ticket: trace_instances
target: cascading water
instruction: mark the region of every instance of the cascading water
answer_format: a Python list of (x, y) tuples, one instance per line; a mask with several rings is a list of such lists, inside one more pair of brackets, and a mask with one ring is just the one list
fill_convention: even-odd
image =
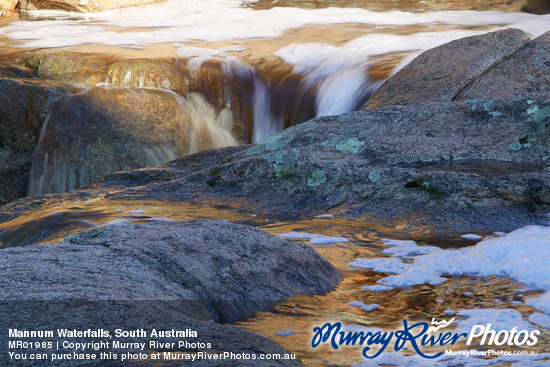
[(28, 195), (69, 191), (113, 172), (163, 164), (178, 157), (201, 150), (238, 144), (229, 131), (232, 119), (229, 111), (225, 110), (217, 114), (212, 106), (208, 104), (202, 95), (193, 92), (186, 99), (170, 91), (155, 89), (138, 89), (115, 87), (94, 87), (81, 93), (75, 94), (58, 101), (53, 107), (45, 124), (35, 152), (29, 180)]
[(239, 145), (237, 141), (231, 134), (231, 126), (233, 122), (232, 112), (225, 107), (216, 117), (216, 112), (212, 106), (208, 104), (204, 97), (200, 94), (195, 92), (190, 94), (185, 98), (178, 96), (178, 101), (185, 107), (188, 112), (192, 126), (189, 147), (189, 153), (193, 153), (207, 149), (217, 147), (234, 146)]
[[(295, 7), (269, 7), (256, 10), (245, 1), (227, 0), (195, 2), (183, 0), (168, 0), (156, 6), (131, 8), (83, 16), (77, 14), (30, 12), (33, 21), (14, 20), (0, 27), (0, 38), (13, 40), (15, 48), (62, 48), (80, 47), (91, 56), (95, 53), (107, 63), (99, 79), (108, 84), (134, 88), (145, 87), (158, 89), (128, 91), (116, 100), (128, 105), (121, 109), (110, 102), (101, 104), (96, 99), (99, 89), (66, 98), (55, 106), (36, 151), (29, 186), (29, 194), (70, 190), (112, 171), (160, 164), (187, 153), (218, 146), (260, 142), (274, 133), (317, 116), (345, 113), (361, 108), (383, 80), (409, 60), (411, 55), (455, 39), (514, 26), (536, 35), (546, 32), (550, 17), (516, 12), (519, 8), (483, 12), (475, 11), (468, 5), (454, 7), (455, 11), (428, 11), (430, 7), (413, 11), (394, 10), (394, 5), (377, 4), (386, 10), (377, 11), (355, 2), (324, 9), (310, 9)], [(400, 61), (392, 63), (384, 76), (373, 76), (374, 58), (401, 52)], [(90, 121), (93, 115), (96, 122), (105, 120), (115, 133), (104, 133)], [(51, 73), (45, 67), (39, 75), (54, 78), (64, 73)], [(141, 111), (137, 115), (124, 100), (128, 98)], [(83, 128), (86, 133), (70, 137), (77, 127)], [(128, 140), (118, 148), (113, 142), (119, 138)], [(147, 132), (142, 134), (128, 116)], [(124, 122), (115, 125), (115, 117)], [(150, 125), (163, 126), (155, 130)], [(86, 106), (91, 100), (94, 107)]]

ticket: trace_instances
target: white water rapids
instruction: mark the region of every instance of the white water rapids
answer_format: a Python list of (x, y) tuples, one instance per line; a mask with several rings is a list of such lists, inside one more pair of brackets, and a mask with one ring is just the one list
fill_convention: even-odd
[[(404, 52), (409, 54), (395, 70), (403, 66), (420, 52), (455, 39), (510, 27), (522, 29), (536, 36), (550, 30), (550, 16), (500, 11), (474, 11), (470, 10), (423, 12), (390, 11), (378, 12), (360, 8), (334, 7), (319, 9), (307, 9), (295, 7), (276, 7), (258, 11), (246, 6), (251, 1), (235, 0), (169, 0), (161, 4), (134, 8), (127, 8), (92, 14), (71, 13), (59, 11), (30, 11), (26, 13), (30, 20), (14, 21), (0, 28), (0, 35), (15, 41), (18, 46), (28, 48), (55, 48), (94, 44), (99, 45), (141, 49), (151, 45), (168, 44), (175, 48), (177, 57), (191, 58), (190, 64), (200, 67), (202, 62), (214, 58), (235, 64), (235, 55), (255, 46), (246, 43), (252, 40), (263, 40), (264, 44), (269, 44), (293, 31), (313, 26), (328, 29), (311, 37), (279, 43), (271, 47), (273, 54), (294, 66), (294, 73), (305, 76), (300, 86), (305, 90), (315, 89), (315, 116), (338, 114), (361, 108), (367, 97), (383, 82), (369, 79), (366, 74), (367, 65), (371, 57), (396, 52)], [(284, 117), (276, 114), (264, 80), (256, 78), (253, 100), (254, 122), (253, 142), (258, 142), (285, 127)], [(329, 26), (351, 27), (346, 41), (334, 43)], [(255, 74), (247, 64), (228, 68)], [(359, 25), (367, 28), (356, 35), (352, 27)]]

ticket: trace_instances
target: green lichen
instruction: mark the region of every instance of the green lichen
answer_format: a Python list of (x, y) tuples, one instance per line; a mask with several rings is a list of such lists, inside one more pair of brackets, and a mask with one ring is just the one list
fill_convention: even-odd
[(336, 121), (340, 123), (347, 122), (349, 122), (351, 119), (351, 115), (349, 114), (342, 114), (337, 116)]
[(536, 105), (533, 106), (527, 109), (527, 114), (532, 115), (530, 114), (536, 113), (539, 109), (540, 108)]
[(488, 100), (483, 103), (483, 108), (486, 110), (484, 111), (490, 112), (492, 111), (495, 100), (491, 99), (492, 100)]
[(275, 164), (274, 166), (276, 174), (278, 178), (290, 178), (298, 176), (300, 172), (298, 166), (291, 164)]
[(302, 167), (303, 165), (299, 163), (298, 159), (299, 155), (297, 151), (292, 149), (287, 151), (281, 151), (268, 154), (265, 157), (268, 161), (272, 163), (276, 173), (277, 177), (282, 178), (289, 178), (294, 177), (302, 173), (303, 169)]
[(368, 176), (369, 180), (373, 183), (374, 183), (380, 180), (381, 179), (381, 175), (380, 174), (382, 170), (380, 168), (379, 170), (371, 171)]
[(530, 105), (534, 103), (534, 101), (532, 100), (527, 100), (527, 104)]
[(327, 177), (324, 170), (317, 170), (313, 171), (307, 182), (308, 186), (314, 187), (318, 186), (324, 182), (326, 181)]
[(543, 158), (542, 156), (542, 161), (545, 162), (550, 158), (550, 156), (544, 156)]
[(248, 149), (245, 154), (248, 155), (253, 155), (262, 154), (266, 152), (280, 150), (286, 147), (294, 138), (294, 134), (285, 133), (281, 133), (273, 135), (262, 142)]
[(350, 138), (340, 137), (324, 141), (322, 144), (325, 147), (334, 147), (341, 152), (346, 153), (358, 154), (364, 150), (364, 142), (359, 141), (356, 137)]
[(337, 149), (342, 152), (346, 152), (354, 154), (358, 154), (364, 150), (363, 145), (365, 143), (360, 141), (356, 138), (351, 138), (341, 143), (336, 145), (336, 149)]
[(500, 112), (496, 111), (493, 111), (488, 114), (493, 117), (498, 117), (504, 115)]
[(529, 122), (533, 122), (535, 125), (533, 131), (535, 133), (544, 133), (550, 123), (550, 107), (545, 107), (541, 109), (538, 109), (532, 113), (528, 120)]
[(446, 195), (446, 193), (445, 192), (438, 189), (422, 179), (418, 178), (417, 179), (409, 181), (405, 184), (405, 188), (412, 189), (414, 189), (428, 193), (430, 196), (439, 197)]

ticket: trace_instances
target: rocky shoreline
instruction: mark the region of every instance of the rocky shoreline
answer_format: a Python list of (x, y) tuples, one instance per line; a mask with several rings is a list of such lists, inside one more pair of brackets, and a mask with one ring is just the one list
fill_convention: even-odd
[[(550, 211), (550, 32), (533, 39), (524, 32), (511, 29), (458, 40), (425, 52), (382, 85), (362, 111), (321, 117), (290, 127), (258, 144), (212, 149), (187, 156), (189, 143), (166, 111), (175, 111), (173, 91), (143, 89), (148, 103), (129, 102), (122, 89), (114, 100), (125, 100), (127, 110), (111, 102), (98, 89), (37, 77), (57, 72), (47, 69), (45, 61), (37, 61), (31, 67), (6, 63), (0, 69), (0, 224), (54, 205), (101, 198), (109, 200), (171, 200), (270, 214), (273, 218), (308, 218), (322, 213), (362, 219), (387, 225), (400, 224), (403, 231), (509, 231), (530, 224), (548, 224)], [(178, 314), (177, 320), (191, 325), (227, 349), (286, 352), (275, 343), (251, 333), (207, 321), (234, 320), (296, 294), (324, 292), (334, 288), (342, 276), (312, 248), (285, 241), (249, 227), (211, 220), (100, 227), (67, 238), (59, 245), (40, 245), (2, 250), (2, 300), (65, 301), (70, 299), (191, 301), (176, 305), (159, 303), (157, 313)], [(82, 170), (71, 180), (85, 184), (97, 177), (102, 179), (65, 193), (39, 195), (25, 198), (22, 181), (37, 156), (74, 162), (74, 170), (94, 159), (95, 175)], [(132, 169), (154, 164), (140, 151), (130, 152), (130, 145), (152, 150), (158, 143), (173, 140), (169, 149), (178, 159), (157, 167)], [(31, 174), (49, 182), (61, 176), (39, 162)], [(119, 160), (108, 167), (127, 171), (112, 173), (100, 166), (107, 158), (99, 154), (113, 148), (110, 155)], [(139, 315), (113, 309), (130, 326)], [(148, 71), (164, 75), (166, 64), (152, 63)], [(16, 302), (1, 309), (6, 317), (18, 307)], [(241, 142), (251, 142), (247, 123), (238, 128), (246, 132)], [(162, 85), (165, 89), (181, 90), (182, 82)], [(38, 141), (49, 133), (54, 149)], [(29, 312), (37, 313), (43, 305), (30, 303)], [(127, 122), (142, 119), (142, 130)], [(71, 156), (72, 151), (87, 151), (80, 157)], [(299, 365), (299, 361), (265, 365)], [(236, 344), (223, 342), (232, 334)]]

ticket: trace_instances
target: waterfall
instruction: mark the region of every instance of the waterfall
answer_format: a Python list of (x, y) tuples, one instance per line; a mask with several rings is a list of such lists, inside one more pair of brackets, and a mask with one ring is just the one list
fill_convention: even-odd
[(201, 150), (239, 144), (231, 134), (233, 120), (230, 110), (225, 109), (218, 113), (200, 93), (191, 93), (185, 98), (171, 91), (155, 89), (139, 89), (103, 86), (95, 87), (59, 100), (53, 106), (43, 127), (34, 155), (29, 178), (28, 195), (35, 195), (69, 191), (114, 172), (164, 164), (172, 160)]

